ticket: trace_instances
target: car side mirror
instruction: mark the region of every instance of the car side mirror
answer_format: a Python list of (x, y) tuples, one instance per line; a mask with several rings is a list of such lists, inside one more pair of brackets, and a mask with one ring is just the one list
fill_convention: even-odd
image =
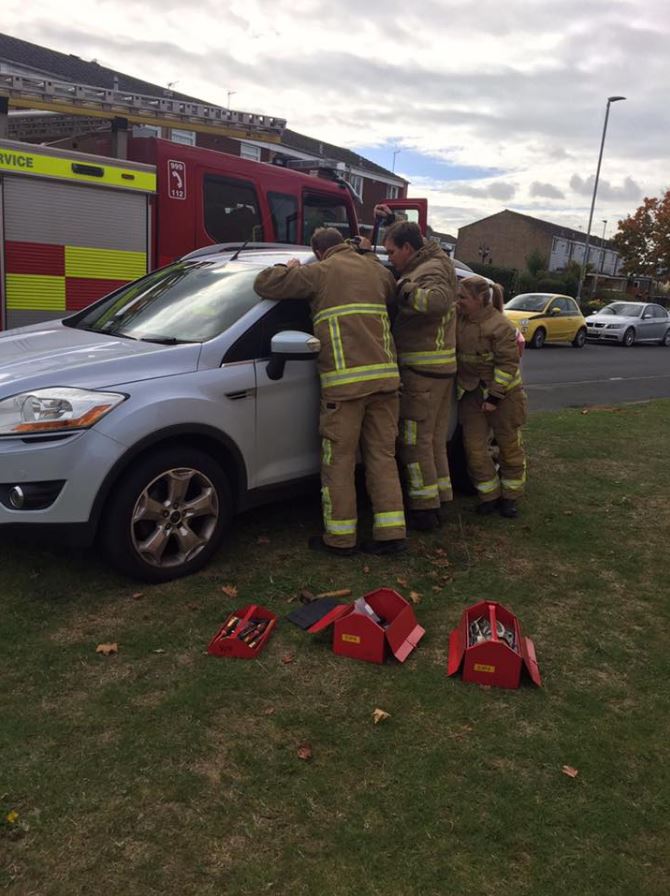
[(266, 369), (268, 378), (272, 380), (278, 380), (282, 378), (286, 362), (290, 360), (312, 360), (316, 358), (321, 348), (321, 342), (312, 335), (304, 332), (287, 330), (278, 333), (271, 339), (271, 356)]
[(557, 307), (552, 307), (550, 310), (550, 315), (553, 316), (559, 315), (561, 313), (561, 309)]

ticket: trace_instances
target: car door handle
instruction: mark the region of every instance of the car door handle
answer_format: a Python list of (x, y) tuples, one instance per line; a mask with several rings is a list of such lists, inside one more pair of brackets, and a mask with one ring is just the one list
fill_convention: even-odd
[(250, 388), (252, 389), (242, 390), (234, 392), (225, 393), (225, 397), (232, 401), (236, 401), (242, 399), (254, 397), (256, 393), (256, 388)]

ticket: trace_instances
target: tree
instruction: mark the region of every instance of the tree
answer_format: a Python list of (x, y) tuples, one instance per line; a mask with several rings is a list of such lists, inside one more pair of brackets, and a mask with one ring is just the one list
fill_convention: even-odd
[(627, 274), (636, 274), (657, 279), (666, 278), (670, 272), (670, 189), (660, 198), (645, 198), (643, 204), (634, 213), (618, 223), (619, 229), (613, 238), (622, 258), (624, 270)]
[(537, 277), (541, 271), (547, 270), (548, 264), (548, 260), (537, 248), (532, 250), (526, 258), (526, 263), (527, 269), (533, 276)]

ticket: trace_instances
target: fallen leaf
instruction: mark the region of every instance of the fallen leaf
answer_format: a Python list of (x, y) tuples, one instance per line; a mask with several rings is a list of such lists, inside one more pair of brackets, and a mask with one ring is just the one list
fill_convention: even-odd
[(588, 409), (582, 409), (581, 414), (583, 415), (587, 415), (589, 413)]
[(105, 656), (118, 653), (118, 646), (116, 642), (111, 643), (102, 643), (96, 646), (96, 652)]
[(408, 580), (403, 577), (397, 577), (396, 581), (398, 585), (402, 586), (403, 587), (407, 587), (408, 585)]
[(155, 654), (164, 654), (166, 650), (162, 649), (156, 649), (152, 652)]
[(281, 662), (284, 664), (289, 664), (293, 662), (295, 658), (295, 654), (291, 653), (286, 653), (288, 654), (284, 654), (281, 658)]
[(137, 592), (132, 594), (132, 598), (135, 600), (139, 600), (139, 599), (143, 598), (144, 594), (143, 592)]
[(432, 591), (436, 593), (441, 591), (442, 590), (440, 586), (432, 586)]
[(410, 591), (410, 599), (415, 606), (421, 602), (421, 594), (415, 591)]
[(368, 574), (370, 571), (370, 569), (368, 565), (364, 566), (362, 571), (363, 571), (364, 574)]
[(563, 515), (571, 516), (573, 515), (573, 511), (569, 510), (565, 510), (563, 513), (565, 514)]
[(563, 765), (561, 770), (563, 774), (571, 778), (576, 778), (579, 774), (578, 770), (573, 767), (567, 765)]
[(305, 741), (304, 743), (300, 744), (297, 751), (298, 758), (304, 761), (308, 761), (311, 760), (313, 755), (311, 745)]
[(236, 586), (229, 584), (221, 587), (221, 591), (229, 597), (232, 598), (236, 598), (238, 595), (238, 590)]
[(390, 714), (387, 712), (379, 708), (375, 708), (372, 715), (373, 719), (375, 725), (389, 718), (390, 718)]
[(274, 714), (276, 709), (272, 706), (268, 706), (270, 707), (265, 708), (263, 712), (264, 715), (269, 716)]
[(257, 544), (269, 544), (271, 540), (267, 537), (262, 535), (257, 538)]

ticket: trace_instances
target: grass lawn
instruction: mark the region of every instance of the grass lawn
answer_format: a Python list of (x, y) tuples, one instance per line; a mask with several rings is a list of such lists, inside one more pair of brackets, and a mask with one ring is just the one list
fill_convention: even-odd
[[(605, 409), (534, 415), (528, 427), (529, 489), (519, 520), (481, 519), (472, 513), (472, 498), (456, 500), (451, 521), (438, 533), (412, 538), (412, 553), (399, 559), (321, 557), (306, 551), (306, 536), (320, 529), (317, 498), (253, 512), (239, 519), (227, 547), (202, 575), (155, 588), (119, 579), (93, 556), (0, 544), (0, 890), (38, 896), (189, 894), (355, 896), (523, 896), (666, 896), (670, 891), (670, 795), (669, 664), (670, 401)], [(356, 596), (383, 585), (422, 595), (416, 611), (428, 634), (405, 664), (379, 666), (337, 658), (326, 636), (311, 636), (282, 621), (259, 660), (248, 662), (208, 657), (205, 646), (230, 610), (247, 602), (261, 602), (283, 616), (297, 605), (288, 601), (303, 586), (315, 591), (350, 587)], [(478, 687), (445, 677), (449, 633), (466, 605), (483, 598), (499, 600), (514, 611), (535, 643), (544, 686), (513, 691)], [(96, 654), (101, 642), (118, 642), (118, 655)], [(376, 706), (391, 714), (378, 726), (371, 721)], [(311, 762), (297, 757), (304, 741), (313, 748)], [(564, 764), (579, 770), (576, 779), (561, 773)], [(239, 590), (236, 600), (221, 590), (230, 584)]]

